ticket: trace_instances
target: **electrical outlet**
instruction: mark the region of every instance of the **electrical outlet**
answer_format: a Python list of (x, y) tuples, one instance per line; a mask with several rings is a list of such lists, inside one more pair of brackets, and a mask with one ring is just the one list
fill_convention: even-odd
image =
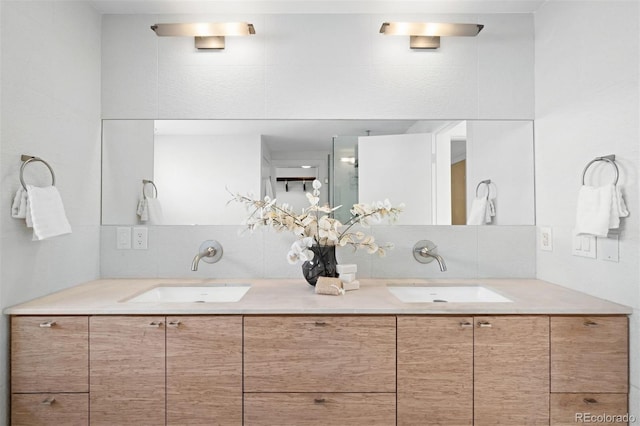
[(133, 227), (133, 249), (144, 250), (148, 249), (148, 228), (144, 227)]
[(552, 229), (549, 227), (540, 227), (540, 244), (539, 246), (541, 250), (548, 251), (553, 251), (553, 244)]
[(133, 248), (132, 247), (131, 241), (132, 239), (132, 232), (130, 227), (117, 227), (116, 238), (117, 238), (116, 245), (117, 250), (129, 249)]

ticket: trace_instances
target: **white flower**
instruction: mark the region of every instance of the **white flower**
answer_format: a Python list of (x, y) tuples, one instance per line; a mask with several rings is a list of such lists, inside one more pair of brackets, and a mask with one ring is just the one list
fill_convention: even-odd
[(313, 239), (309, 238), (305, 238), (296, 241), (291, 245), (291, 249), (287, 255), (287, 259), (290, 264), (294, 264), (300, 261), (307, 261), (313, 259), (314, 255), (313, 251), (306, 249), (313, 244)]
[(306, 196), (311, 206), (317, 206), (317, 205), (319, 202), (319, 197), (311, 194), (312, 193), (306, 193)]
[(339, 237), (339, 233), (338, 229), (340, 225), (340, 222), (334, 219), (331, 219), (327, 216), (322, 216), (318, 222), (320, 242), (321, 244), (325, 241), (331, 245), (335, 245), (338, 241)]
[(377, 222), (385, 218), (393, 222), (404, 208), (404, 203), (394, 208), (388, 199), (367, 204), (359, 203), (354, 204), (350, 211), (352, 216), (343, 224), (329, 215), (341, 207), (320, 206), (320, 189), (322, 185), (319, 180), (314, 180), (312, 192), (305, 194), (310, 205), (299, 214), (294, 212), (291, 206), (285, 203), (279, 206), (274, 198), (266, 197), (259, 199), (255, 199), (250, 195), (232, 194), (232, 201), (240, 202), (246, 205), (248, 216), (244, 222), (246, 230), (252, 231), (261, 227), (270, 227), (279, 232), (286, 230), (292, 232), (299, 239), (291, 245), (287, 255), (288, 263), (295, 263), (299, 261), (307, 261), (314, 258), (314, 252), (308, 249), (314, 245), (325, 246), (351, 246), (354, 250), (365, 249), (371, 254), (376, 253), (380, 256), (384, 256), (387, 250), (394, 247), (390, 244), (379, 246), (373, 237), (351, 229), (356, 225), (366, 228), (373, 222)]

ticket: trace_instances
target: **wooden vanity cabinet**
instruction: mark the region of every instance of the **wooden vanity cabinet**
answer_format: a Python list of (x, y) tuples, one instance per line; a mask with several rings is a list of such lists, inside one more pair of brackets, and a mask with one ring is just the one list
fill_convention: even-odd
[(396, 424), (396, 393), (247, 393), (245, 397), (245, 408), (244, 421), (246, 425), (259, 426), (359, 426), (388, 426)]
[(398, 425), (432, 424), (458, 426), (469, 425), (549, 425), (549, 318), (544, 316), (443, 317), (430, 316), (398, 316)]
[(50, 317), (36, 316), (12, 316), (11, 321), (11, 424), (32, 426), (58, 424), (71, 425), (88, 425), (89, 376), (88, 374), (89, 356), (88, 316), (56, 316)]
[(103, 425), (107, 426), (131, 424), (142, 425), (164, 425), (165, 418), (165, 318), (161, 316), (95, 316), (90, 318), (90, 419), (92, 425)]
[(354, 316), (246, 316), (244, 320), (244, 392), (396, 392), (396, 316)]
[(560, 316), (551, 318), (551, 426), (576, 424), (576, 413), (592, 413), (624, 416), (628, 411), (628, 318), (624, 316)]
[(473, 341), (474, 332), (473, 317), (441, 316), (399, 316), (397, 320), (397, 424), (401, 426), (434, 424), (435, 425), (464, 426), (473, 424)]
[(474, 426), (549, 425), (549, 316), (518, 316), (488, 316), (474, 317)]
[(204, 426), (217, 425), (241, 425), (243, 396), (242, 387), (242, 316), (177, 316), (166, 318), (166, 377), (167, 425), (200, 425)]
[(238, 425), (242, 423), (242, 317), (210, 316), (169, 317), (159, 316), (104, 316), (91, 318), (90, 328), (91, 332), (91, 425), (133, 424), (143, 425), (192, 425)]
[(341, 425), (396, 425), (396, 316), (244, 316), (244, 425)]

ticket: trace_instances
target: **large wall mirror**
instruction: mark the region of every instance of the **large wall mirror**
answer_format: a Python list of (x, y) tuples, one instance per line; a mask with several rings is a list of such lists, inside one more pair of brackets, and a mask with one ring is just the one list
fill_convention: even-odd
[(321, 202), (344, 206), (335, 213), (337, 217), (348, 216), (350, 205), (388, 199), (394, 204), (404, 203), (407, 207), (398, 224), (417, 225), (534, 225), (534, 150), (532, 121), (501, 120), (131, 120), (104, 120), (102, 140), (102, 225), (239, 225), (247, 215), (243, 206), (228, 202), (231, 198), (229, 191), (263, 197), (267, 195), (289, 204), (300, 210), (308, 205), (305, 193), (310, 190), (314, 178), (323, 182)]

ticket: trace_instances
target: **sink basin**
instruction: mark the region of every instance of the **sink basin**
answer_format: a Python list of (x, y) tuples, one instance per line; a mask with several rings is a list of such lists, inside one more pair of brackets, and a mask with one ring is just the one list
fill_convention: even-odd
[(393, 295), (401, 301), (407, 303), (436, 303), (440, 302), (444, 303), (448, 302), (453, 303), (497, 303), (512, 302), (511, 300), (485, 287), (477, 285), (451, 286), (392, 286), (386, 286)]
[(207, 303), (236, 302), (240, 300), (250, 288), (250, 284), (214, 284), (201, 286), (164, 285), (158, 286), (124, 301), (127, 303)]

